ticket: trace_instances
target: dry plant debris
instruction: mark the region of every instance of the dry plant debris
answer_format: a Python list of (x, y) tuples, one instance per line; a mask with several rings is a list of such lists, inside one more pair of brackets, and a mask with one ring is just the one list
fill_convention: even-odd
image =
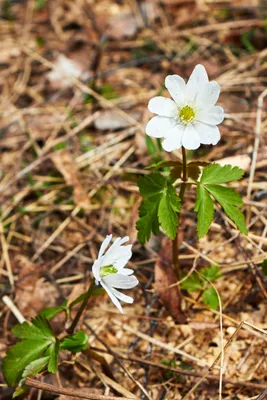
[[(1, 325), (0, 358), (14, 341), (11, 329), (17, 321), (28, 320), (46, 306), (55, 306), (72, 293), (74, 297), (87, 287), (93, 262), (96, 258), (99, 245), (108, 233), (136, 238), (137, 206), (140, 202), (136, 184), (138, 176), (147, 173), (146, 166), (162, 157), (156, 142), (145, 140), (144, 128), (150, 117), (147, 108), (148, 99), (165, 91), (162, 83), (167, 74), (179, 74), (188, 77), (196, 63), (204, 64), (211, 78), (222, 86), (221, 104), (226, 111), (226, 119), (221, 127), (222, 139), (216, 147), (203, 146), (189, 155), (193, 161), (202, 156), (206, 161), (221, 160), (222, 165), (229, 162), (244, 169), (247, 174), (234, 186), (243, 195), (249, 231), (248, 236), (240, 235), (218, 209), (210, 233), (197, 244), (194, 240), (196, 230), (193, 192), (187, 191), (187, 210), (182, 216), (182, 241), (180, 261), (183, 274), (215, 264), (219, 266), (222, 276), (214, 283), (221, 299), (221, 310), (215, 311), (205, 305), (197, 292), (184, 295), (182, 305), (188, 318), (187, 323), (176, 324), (172, 317), (174, 310), (167, 312), (159, 300), (157, 286), (154, 282), (154, 266), (163, 241), (153, 237), (144, 248), (135, 241), (133, 258), (130, 264), (142, 285), (135, 291), (135, 303), (124, 307), (125, 315), (117, 313), (106, 296), (91, 299), (92, 312), (86, 314), (83, 325), (90, 337), (89, 342), (97, 356), (63, 360), (57, 377), (48, 375), (32, 383), (28, 399), (66, 398), (82, 398), (111, 399), (119, 397), (160, 400), (167, 399), (266, 399), (267, 335), (266, 277), (261, 266), (266, 257), (267, 241), (267, 122), (267, 49), (267, 8), (265, 0), (234, 0), (216, 1), (164, 0), (160, 2), (149, 0), (112, 1), (108, 0), (32, 0), (22, 1), (2, 0), (0, 12), (0, 88), (0, 228), (1, 250), (0, 254), (1, 294), (0, 311)], [(2, 400), (11, 398), (12, 392), (1, 377), (0, 396)], [(58, 317), (53, 322), (55, 331), (59, 330), (63, 321)], [(178, 151), (167, 156), (171, 160), (180, 155)], [(223, 353), (223, 371), (219, 368)], [(108, 376), (110, 367), (114, 377)], [(71, 388), (80, 388), (76, 394)]]

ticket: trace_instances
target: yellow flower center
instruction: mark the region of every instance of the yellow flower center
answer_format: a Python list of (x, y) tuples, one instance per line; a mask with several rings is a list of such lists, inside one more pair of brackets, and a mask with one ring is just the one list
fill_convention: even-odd
[(104, 266), (100, 268), (100, 277), (102, 278), (108, 275), (117, 273), (118, 271), (111, 263), (110, 265)]
[(179, 117), (182, 122), (186, 124), (191, 122), (195, 117), (195, 113), (192, 107), (188, 106), (185, 106), (181, 109), (179, 111)]

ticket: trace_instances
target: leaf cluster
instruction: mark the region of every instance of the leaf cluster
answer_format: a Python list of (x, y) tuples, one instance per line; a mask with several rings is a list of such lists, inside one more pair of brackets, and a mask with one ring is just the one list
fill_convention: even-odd
[(44, 370), (52, 373), (56, 373), (58, 368), (58, 359), (60, 350), (67, 350), (73, 353), (76, 353), (86, 349), (88, 346), (88, 336), (82, 331), (77, 332), (73, 335), (65, 338), (59, 339), (55, 336), (48, 320), (61, 311), (66, 311), (67, 303), (65, 302), (58, 307), (46, 308), (35, 318), (31, 320), (31, 323), (27, 322), (14, 326), (12, 333), (21, 340), (6, 352), (6, 356), (3, 360), (3, 373), (5, 380), (9, 386), (18, 386), (12, 397), (16, 397), (25, 392), (27, 388), (24, 384), (27, 377), (37, 374)]
[(139, 214), (140, 218), (137, 222), (136, 226), (138, 231), (138, 239), (141, 244), (145, 244), (149, 240), (151, 233), (158, 234), (161, 225), (162, 228), (171, 239), (174, 239), (177, 231), (178, 221), (178, 217), (177, 213), (179, 213), (181, 208), (180, 200), (176, 193), (176, 189), (163, 175), (158, 172), (155, 172), (150, 175), (146, 175), (138, 179), (138, 184), (143, 200), (139, 208)]
[(247, 234), (247, 229), (245, 223), (245, 219), (243, 214), (238, 207), (242, 206), (243, 202), (239, 194), (232, 189), (221, 185), (221, 184), (233, 181), (238, 180), (243, 176), (244, 172), (242, 169), (228, 165), (222, 166), (214, 163), (204, 168), (200, 179), (197, 185), (197, 198), (195, 206), (195, 210), (198, 214), (197, 223), (198, 238), (202, 238), (208, 231), (214, 216), (214, 199), (220, 204), (226, 214), (235, 224), (242, 233)]
[(216, 265), (212, 265), (208, 268), (203, 268), (198, 272), (193, 272), (186, 280), (181, 283), (181, 288), (189, 292), (202, 291), (202, 299), (204, 303), (208, 305), (213, 309), (217, 309), (219, 305), (219, 302), (217, 294), (213, 286), (209, 285), (209, 283), (214, 281), (221, 277), (220, 268)]

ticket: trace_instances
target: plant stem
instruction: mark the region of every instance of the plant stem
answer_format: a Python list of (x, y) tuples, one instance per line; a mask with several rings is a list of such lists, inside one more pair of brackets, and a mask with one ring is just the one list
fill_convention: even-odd
[(76, 315), (69, 328), (66, 329), (67, 333), (72, 334), (73, 334), (76, 327), (82, 314), (85, 309), (93, 291), (95, 284), (95, 278), (93, 278), (91, 282), (90, 286), (82, 303)]
[[(174, 268), (177, 278), (178, 281), (180, 277), (180, 275), (179, 254), (178, 234), (180, 221), (180, 211), (178, 214), (178, 223), (176, 236), (174, 240), (173, 241), (173, 264)], [(183, 203), (187, 180), (188, 180), (187, 173), (187, 164), (186, 151), (184, 147), (182, 147), (182, 160), (183, 164), (182, 175), (182, 180), (180, 188), (179, 196), (181, 201), (181, 205)]]

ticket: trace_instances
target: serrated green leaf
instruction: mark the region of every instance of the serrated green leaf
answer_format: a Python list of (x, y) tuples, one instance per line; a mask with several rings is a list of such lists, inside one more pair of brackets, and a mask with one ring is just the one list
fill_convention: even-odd
[(200, 290), (204, 289), (203, 288), (203, 283), (201, 279), (197, 273), (193, 272), (186, 280), (181, 283), (181, 288), (188, 291), (188, 292), (192, 292)]
[(14, 386), (19, 383), (23, 372), (28, 365), (32, 362), (39, 358), (50, 344), (50, 341), (40, 340), (31, 340), (27, 339), (20, 342), (13, 346), (11, 349), (7, 350), (7, 354), (3, 361), (3, 373), (5, 380), (9, 386)]
[(150, 237), (152, 231), (156, 235), (159, 231), (159, 223), (169, 237), (174, 238), (177, 230), (178, 220), (177, 212), (180, 212), (180, 199), (176, 194), (176, 190), (168, 181), (164, 176), (157, 172), (139, 179), (138, 184), (142, 196), (145, 198), (142, 202), (139, 208), (139, 214), (140, 218), (137, 222), (136, 226), (138, 231), (138, 239), (141, 244), (144, 244)]
[(201, 238), (207, 233), (211, 223), (213, 219), (214, 211), (214, 206), (211, 197), (205, 188), (198, 183), (197, 188), (197, 198), (194, 210), (198, 212), (197, 221), (197, 227), (198, 237)]
[(30, 389), (25, 385), (21, 386), (17, 386), (17, 387), (14, 392), (12, 398), (15, 398), (27, 392)]
[(266, 258), (263, 262), (262, 267), (262, 269), (264, 276), (267, 276), (267, 260)]
[(176, 235), (178, 223), (178, 217), (177, 213), (181, 210), (181, 205), (180, 198), (176, 194), (176, 190), (172, 185), (168, 185), (160, 201), (158, 209), (158, 216), (160, 224), (168, 236), (172, 239), (174, 239)]
[(156, 195), (160, 195), (166, 186), (167, 181), (165, 177), (159, 173), (157, 172), (156, 172), (149, 175), (146, 175), (138, 179), (138, 186), (142, 197), (151, 197)]
[(243, 204), (242, 200), (237, 192), (232, 189), (221, 186), (215, 185), (206, 185), (207, 190), (209, 191), (220, 204), (223, 208), (225, 212), (229, 217), (235, 223), (238, 228), (242, 233), (247, 234), (248, 232), (245, 222), (245, 218), (243, 214), (236, 206), (239, 206)]
[(219, 301), (218, 296), (213, 286), (210, 286), (209, 288), (204, 291), (202, 297), (203, 301), (205, 304), (211, 306), (209, 307), (215, 310), (218, 309), (219, 305)]
[(37, 317), (31, 320), (31, 324), (27, 323), (29, 322), (24, 322), (13, 327), (12, 332), (15, 336), (21, 339), (41, 340), (41, 339), (45, 340), (49, 339), (53, 340), (54, 339), (54, 335), (52, 331), (48, 321), (43, 317), (41, 316), (37, 316)]
[(63, 311), (66, 311), (67, 309), (67, 300), (65, 300), (60, 306), (54, 307), (49, 307), (42, 310), (39, 314), (39, 316), (41, 316), (48, 320), (52, 319), (55, 315)]
[(244, 203), (243, 202), (240, 196), (237, 192), (230, 188), (224, 186), (214, 185), (205, 185), (205, 187), (215, 198), (219, 203), (224, 202), (229, 203), (233, 205), (240, 206)]
[(213, 163), (215, 164), (211, 164), (205, 168), (204, 169), (201, 178), (200, 182), (205, 185), (214, 184), (216, 185), (229, 182), (232, 181), (241, 179), (244, 174), (244, 171), (238, 167), (234, 167), (231, 165), (226, 165), (222, 166), (219, 164)]
[(208, 268), (203, 268), (199, 271), (201, 275), (205, 277), (206, 279), (210, 281), (214, 281), (222, 276), (221, 271), (220, 273), (220, 268), (216, 265), (212, 265)]
[(59, 348), (60, 342), (57, 340), (49, 346), (45, 354), (49, 357), (48, 368), (48, 372), (55, 373), (57, 372), (58, 366), (58, 360)]
[(72, 336), (65, 339), (64, 340), (60, 345), (61, 349), (69, 350), (71, 352), (76, 353), (86, 349), (88, 346), (88, 342), (89, 338), (87, 334), (82, 331), (78, 331), (80, 332), (77, 332)]
[(136, 227), (138, 231), (138, 241), (143, 245), (149, 240), (151, 233), (158, 234), (159, 230), (159, 225), (157, 213), (158, 211), (158, 202), (156, 198), (156, 202), (154, 203), (147, 200), (143, 200), (139, 208), (139, 212), (140, 218), (136, 223)]
[(45, 368), (48, 363), (49, 359), (49, 356), (45, 356), (47, 357), (38, 358), (38, 359), (33, 361), (29, 364), (27, 365), (22, 374), (22, 378), (24, 379), (28, 377), (29, 376), (35, 375), (37, 374)]

